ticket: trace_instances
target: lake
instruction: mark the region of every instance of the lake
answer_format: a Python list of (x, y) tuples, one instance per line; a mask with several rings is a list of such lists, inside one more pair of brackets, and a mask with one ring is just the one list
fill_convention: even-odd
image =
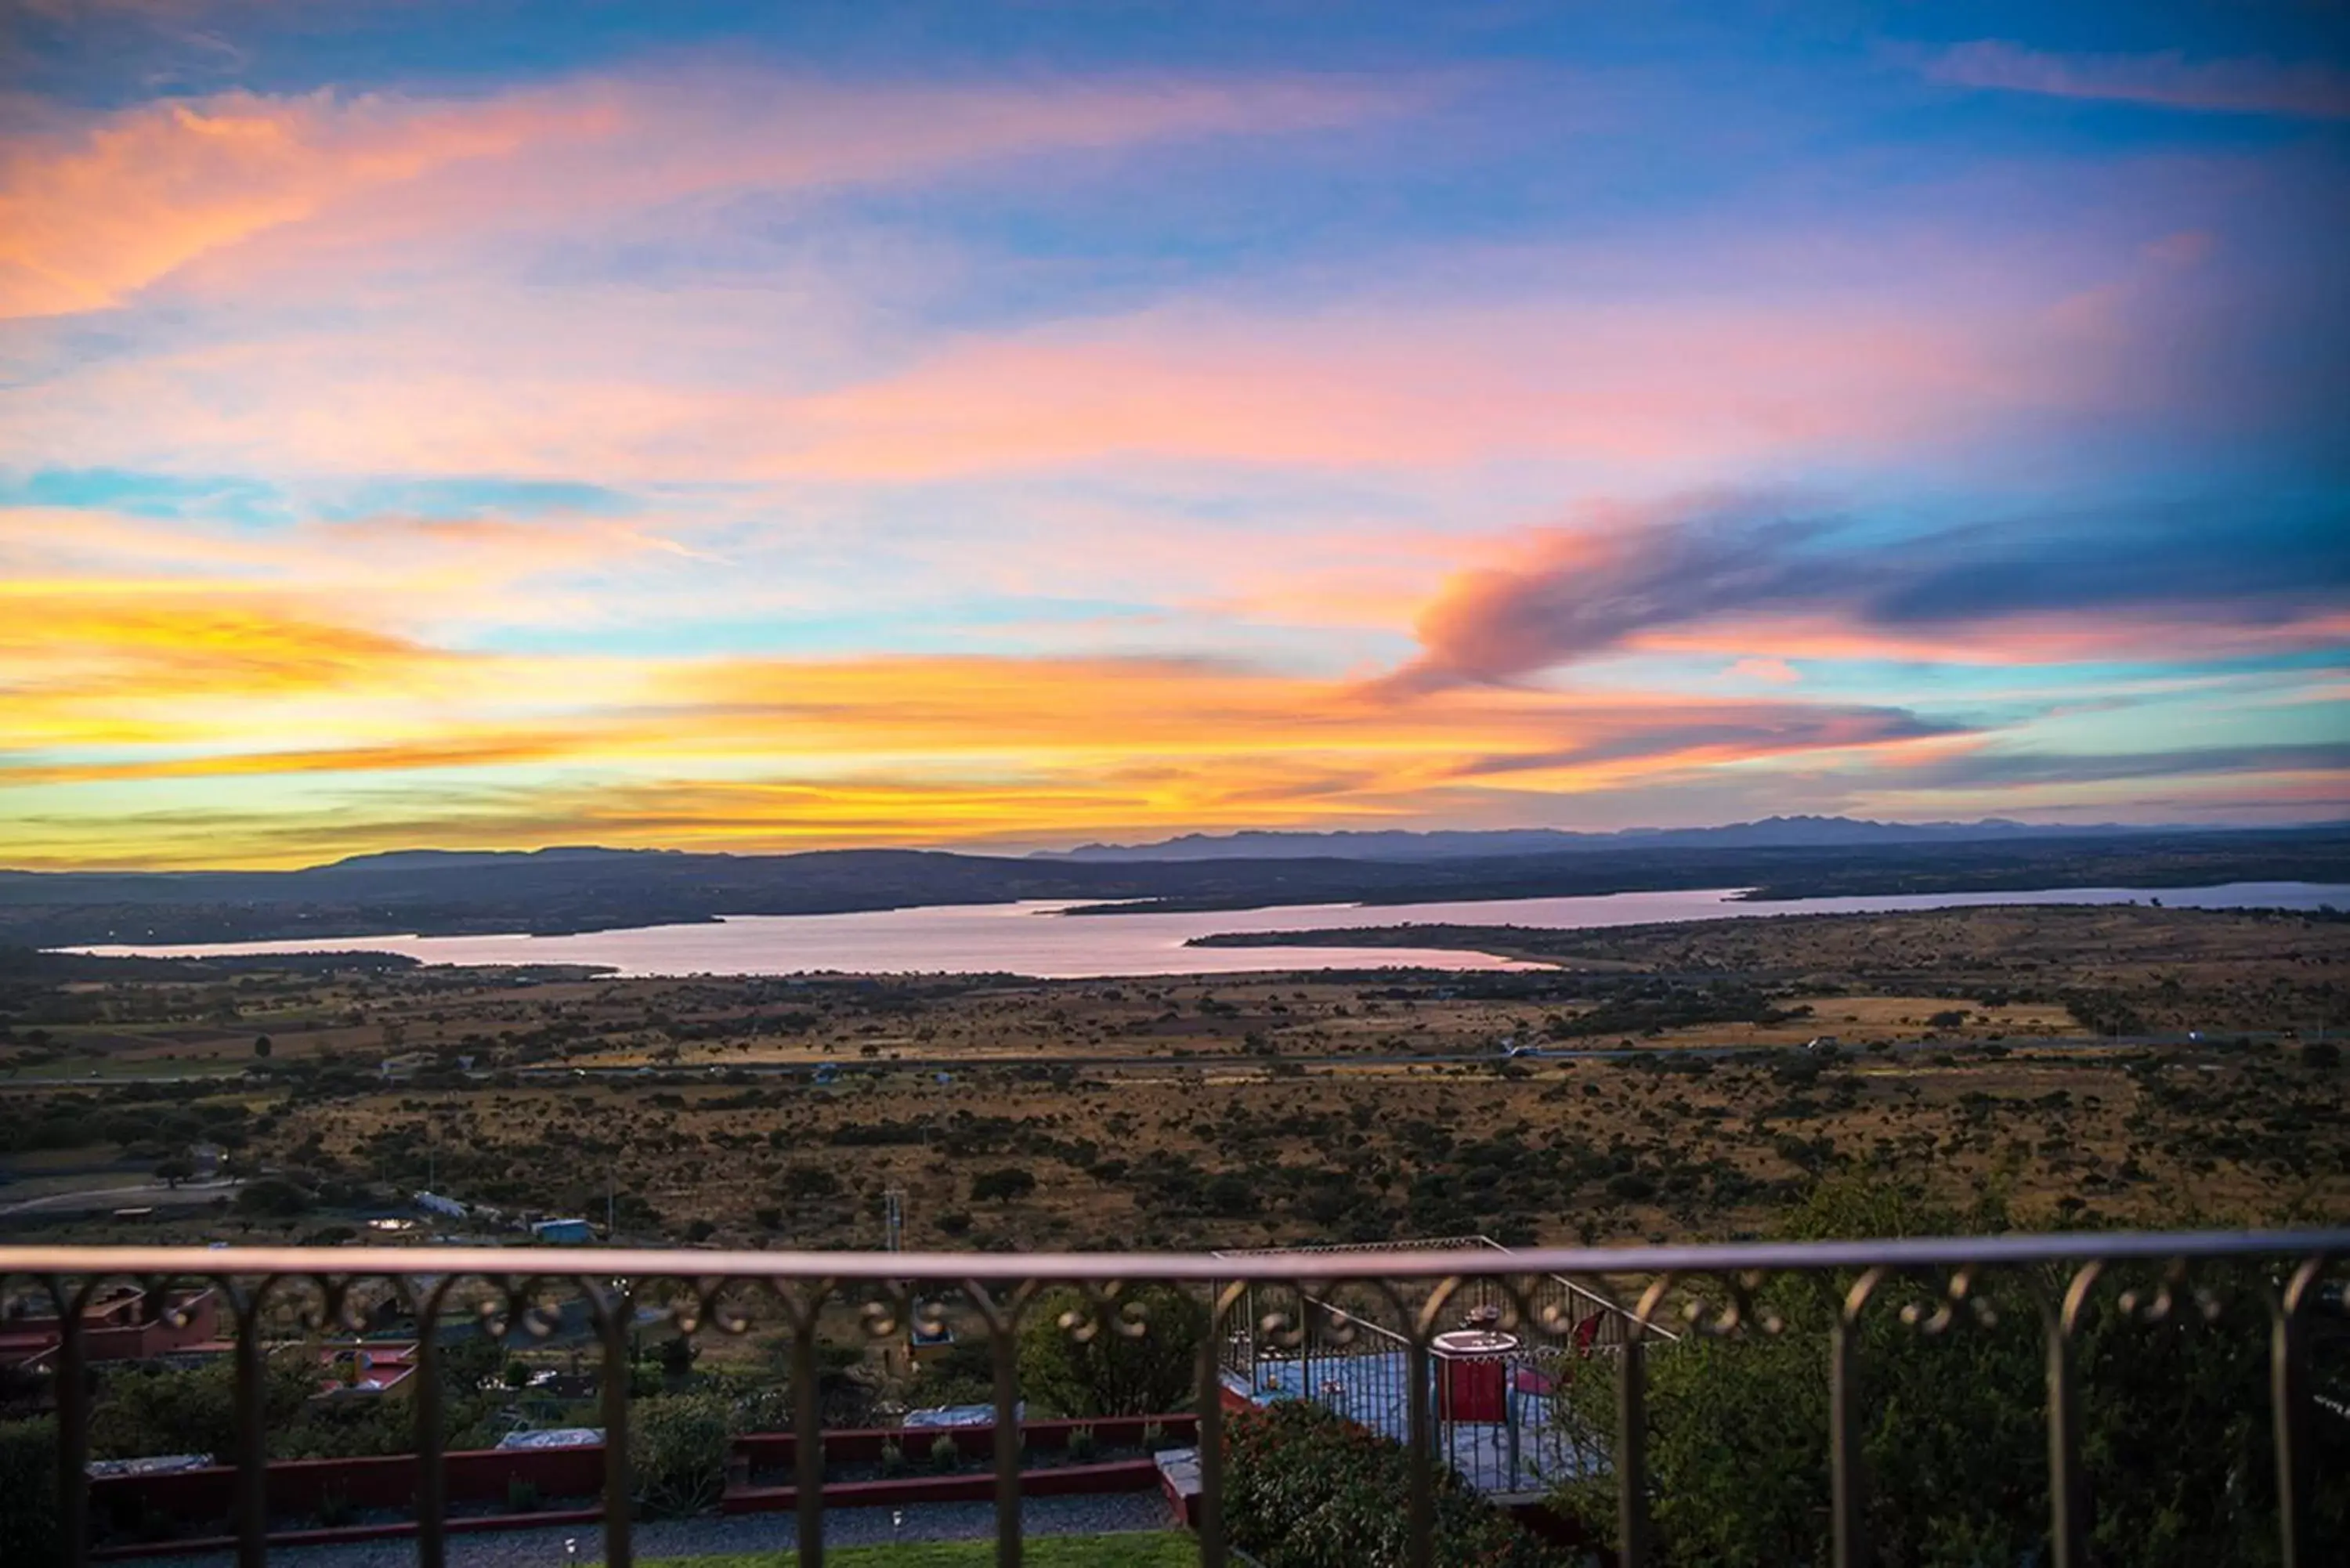
[(2272, 881), (2188, 888), (2092, 888), (1810, 898), (1758, 903), (1739, 902), (1736, 889), (1656, 891), (1596, 896), (1369, 906), (1340, 904), (1224, 911), (1064, 917), (1067, 904), (1042, 902), (922, 908), (832, 915), (733, 917), (712, 923), (660, 926), (564, 936), (360, 937), (254, 943), (90, 947), (72, 950), (111, 956), (222, 956), (343, 949), (396, 952), (432, 963), (473, 965), (553, 963), (602, 965), (632, 978), (716, 974), (1009, 972), (1050, 979), (1394, 967), (1491, 970), (1530, 967), (1484, 954), (1409, 948), (1186, 948), (1190, 939), (1215, 933), (1424, 923), (1533, 926), (1568, 929), (1811, 913), (1872, 912), (2016, 903), (2089, 904), (2161, 901), (2173, 907), (2316, 909), (2350, 907), (2350, 886)]

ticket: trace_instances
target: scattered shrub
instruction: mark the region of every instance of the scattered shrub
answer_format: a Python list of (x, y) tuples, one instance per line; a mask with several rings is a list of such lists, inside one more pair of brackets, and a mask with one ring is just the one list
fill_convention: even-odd
[(543, 1504), (540, 1490), (536, 1482), (517, 1477), (509, 1479), (506, 1490), (506, 1509), (509, 1513), (529, 1513), (537, 1511)]
[(895, 1441), (885, 1440), (881, 1446), (879, 1458), (879, 1472), (885, 1478), (895, 1478), (905, 1473), (907, 1467), (903, 1448)]
[[(1345, 1568), (1406, 1562), (1406, 1515), (1399, 1502), (1410, 1490), (1410, 1460), (1405, 1447), (1307, 1400), (1284, 1400), (1273, 1406), (1234, 1413), (1226, 1425), (1225, 1521), (1229, 1538), (1268, 1568)], [(1434, 1562), (1443, 1568), (1532, 1568), (1551, 1560), (1543, 1548), (1448, 1468), (1435, 1478)]]
[(1067, 1436), (1066, 1452), (1073, 1463), (1087, 1463), (1096, 1457), (1098, 1448), (1096, 1433), (1092, 1426), (1080, 1426), (1070, 1430)]
[(630, 1459), (639, 1507), (648, 1517), (684, 1517), (713, 1506), (723, 1491), (725, 1466), (732, 1451), (731, 1409), (712, 1393), (692, 1393), (647, 1399), (634, 1409), (629, 1436)]
[(1190, 1407), (1195, 1397), (1196, 1357), (1206, 1318), (1205, 1307), (1193, 1296), (1170, 1286), (1151, 1285), (1132, 1291), (1116, 1309), (1124, 1324), (1143, 1328), (1137, 1336), (1120, 1333), (1118, 1324), (1097, 1323), (1083, 1340), (1071, 1332), (1098, 1312), (1075, 1291), (1053, 1291), (1038, 1301), (1022, 1331), (1019, 1350), (1019, 1385), (1030, 1398), (1046, 1408), (1071, 1417), (1154, 1415)]
[(961, 1454), (959, 1447), (952, 1436), (943, 1432), (932, 1441), (930, 1452), (931, 1465), (934, 1469), (942, 1473), (951, 1472), (958, 1469), (961, 1463)]
[(972, 1201), (996, 1200), (1007, 1202), (1024, 1198), (1034, 1192), (1037, 1185), (1036, 1178), (1030, 1170), (1014, 1167), (983, 1171), (974, 1176), (970, 1189)]

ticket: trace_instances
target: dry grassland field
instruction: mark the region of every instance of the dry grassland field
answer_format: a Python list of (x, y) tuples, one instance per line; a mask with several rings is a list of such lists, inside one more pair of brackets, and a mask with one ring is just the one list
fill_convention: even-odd
[(1556, 967), (1508, 974), (1371, 973), (1041, 982), (1004, 978), (617, 981), (573, 972), (367, 968), (116, 972), (99, 965), (7, 981), (0, 1057), (0, 1236), (345, 1240), (426, 1185), (514, 1221), (559, 1213), (614, 1218), (622, 1241), (827, 1246), (879, 1245), (887, 1190), (903, 1193), (907, 1245), (1017, 1249), (1366, 1241), (1479, 1232), (1516, 1242), (1739, 1236), (1761, 1230), (1820, 1173), (1846, 1170), (1913, 1181), (1947, 1204), (2002, 1206), (2016, 1222), (2213, 1223), (2350, 1216), (2350, 1145), (2337, 1051), (2322, 1033), (2350, 1022), (2350, 923), (2332, 917), (2115, 908), (2017, 909), (1752, 919), (1589, 932), (1413, 929), (1411, 943), (1513, 952)]

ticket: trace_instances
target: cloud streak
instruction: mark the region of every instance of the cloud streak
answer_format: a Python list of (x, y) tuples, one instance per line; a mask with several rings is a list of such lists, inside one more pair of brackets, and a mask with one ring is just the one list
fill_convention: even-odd
[(426, 231), (467, 237), (524, 220), (570, 223), (732, 187), (793, 192), (924, 177), (941, 170), (1042, 152), (1091, 152), (1170, 138), (1289, 131), (1340, 124), (1393, 108), (1404, 92), (1306, 78), (1226, 81), (1166, 78), (1019, 88), (884, 85), (858, 90), (708, 65), (666, 76), (589, 79), (466, 100), (318, 91), (281, 97), (243, 91), (133, 108), (11, 150), (0, 176), (0, 316), (44, 316), (106, 309), (192, 262), (267, 233), (333, 214), (335, 247), (378, 246)]
[(1640, 647), (1726, 647), (1757, 653), (2005, 659), (2050, 654), (2049, 638), (2076, 657), (2175, 656), (2183, 640), (2210, 647), (2323, 648), (2338, 644), (2350, 619), (2350, 520), (2330, 504), (2220, 519), (2210, 508), (2167, 505), (2060, 518), (2030, 518), (1858, 544), (1852, 523), (1828, 508), (1763, 495), (1725, 495), (1648, 509), (1597, 509), (1579, 526), (1536, 531), (1520, 543), (1516, 560), (1456, 574), (1419, 615), (1422, 655), (1394, 678), (1399, 689), (1425, 689), (1458, 681), (1505, 681)]
[(2323, 64), (2286, 64), (2262, 57), (2191, 61), (2178, 50), (2139, 55), (2061, 55), (2033, 50), (2004, 41), (1982, 40), (1959, 46), (1929, 58), (1925, 69), (1930, 78), (1958, 86), (2081, 99), (2132, 103), (2182, 110), (2334, 119), (2350, 118), (2350, 74)]

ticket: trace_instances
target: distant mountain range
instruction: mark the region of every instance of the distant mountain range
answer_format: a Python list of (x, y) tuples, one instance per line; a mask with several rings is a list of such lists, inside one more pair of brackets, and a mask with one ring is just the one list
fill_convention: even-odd
[(763, 856), (567, 846), (528, 852), (396, 851), (294, 871), (0, 873), (0, 948), (294, 940), (349, 948), (369, 935), (581, 931), (704, 921), (726, 916), (814, 914), (1053, 899), (1108, 915), (1135, 909), (1214, 909), (1332, 903), (1380, 905), (1696, 888), (1749, 888), (1757, 898), (2106, 886), (2181, 887), (2235, 881), (2350, 882), (2350, 825), (2265, 830), (2200, 828), (2046, 829), (2009, 823), (1894, 825), (1824, 818), (1785, 818), (1724, 828), (1627, 833), (1248, 834), (1027, 857), (874, 848)]
[[(1311, 857), (1380, 861), (1416, 861), (1632, 848), (1840, 847), (1859, 846), (2040, 838), (2081, 838), (2147, 832), (2120, 825), (2051, 827), (1991, 817), (1973, 822), (1889, 823), (1837, 816), (1792, 815), (1709, 827), (1681, 828), (1638, 827), (1602, 833), (1554, 829), (1294, 832), (1249, 830), (1222, 835), (1194, 834), (1139, 845), (1092, 844), (1064, 851), (1037, 851), (1031, 858), (1087, 862), (1179, 861)], [(2200, 831), (2186, 826), (2165, 832)]]

